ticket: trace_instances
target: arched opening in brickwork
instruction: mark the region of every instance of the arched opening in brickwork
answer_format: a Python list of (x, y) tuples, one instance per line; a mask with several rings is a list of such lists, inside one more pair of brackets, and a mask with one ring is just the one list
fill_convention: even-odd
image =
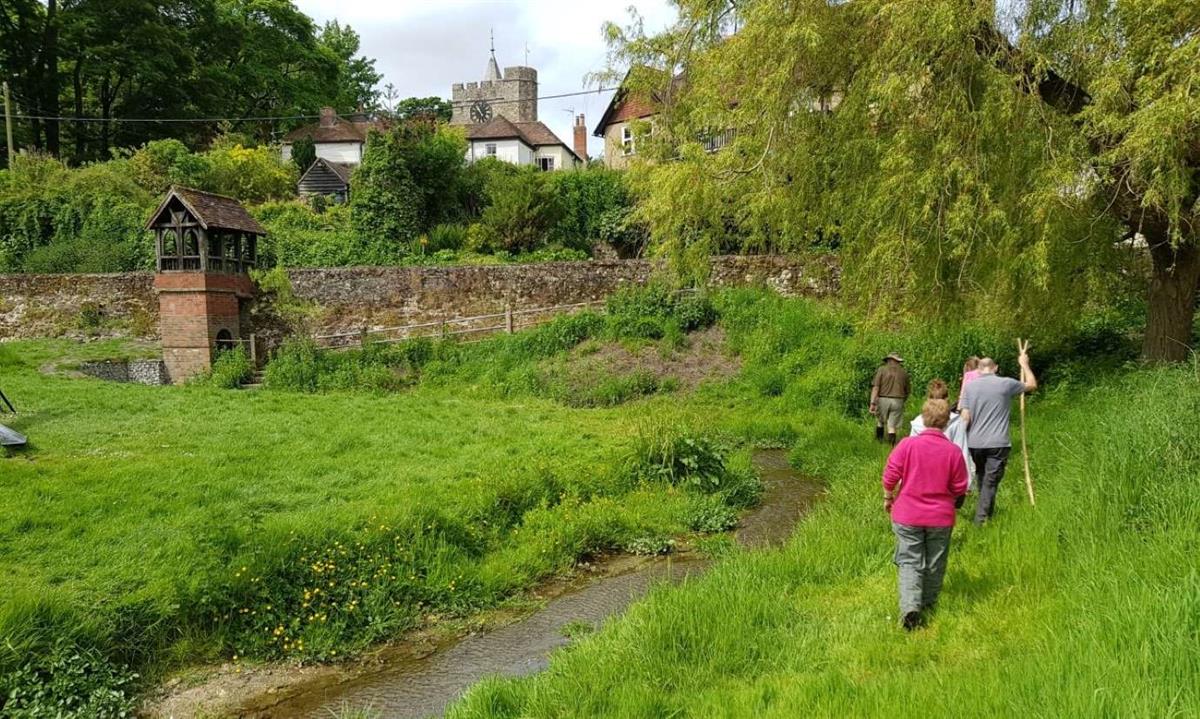
[(221, 352), (233, 349), (236, 345), (232, 333), (226, 329), (221, 329), (216, 336), (216, 348), (218, 352)]

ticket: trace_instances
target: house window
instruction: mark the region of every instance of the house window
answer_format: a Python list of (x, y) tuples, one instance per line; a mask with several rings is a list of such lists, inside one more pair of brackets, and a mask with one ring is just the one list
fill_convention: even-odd
[(626, 156), (634, 155), (635, 151), (634, 138), (632, 128), (625, 126), (622, 130), (622, 146), (623, 154)]
[(554, 158), (552, 157), (541, 157), (536, 159), (539, 166), (542, 171), (551, 171), (555, 169)]
[(489, 157), (497, 157), (497, 145), (493, 143), (485, 144), (485, 155)]

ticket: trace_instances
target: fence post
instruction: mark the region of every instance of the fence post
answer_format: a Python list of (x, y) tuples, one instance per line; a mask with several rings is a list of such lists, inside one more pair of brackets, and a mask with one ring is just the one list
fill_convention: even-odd
[(511, 305), (506, 305), (505, 314), (505, 322), (506, 332), (511, 335), (514, 331), (514, 320), (513, 311)]
[(256, 337), (255, 333), (250, 333), (249, 338), (250, 360), (253, 368), (258, 369)]
[(440, 335), (441, 339), (445, 339), (447, 336), (447, 324), (444, 318), (440, 320)]
[(367, 329), (365, 325), (360, 328), (359, 339), (360, 345), (360, 349), (365, 349), (367, 342)]

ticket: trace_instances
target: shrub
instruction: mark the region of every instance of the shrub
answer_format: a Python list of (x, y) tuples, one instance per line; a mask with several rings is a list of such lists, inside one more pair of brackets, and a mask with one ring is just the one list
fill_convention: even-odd
[(545, 179), (546, 175), (531, 168), (523, 168), (513, 175), (494, 173), (486, 190), (489, 204), (480, 217), (477, 240), (482, 248), (494, 251), (501, 250), (513, 253), (531, 251), (547, 243), (549, 233), (562, 216), (562, 210), (557, 198)]
[(175, 139), (162, 139), (148, 142), (129, 155), (129, 168), (132, 179), (143, 189), (154, 195), (161, 195), (172, 185), (202, 188), (205, 184), (210, 172), (210, 164), (205, 157), (192, 153), (185, 144)]
[(373, 264), (388, 258), (354, 230), (350, 208), (345, 205), (332, 205), (320, 212), (302, 201), (269, 202), (252, 208), (251, 212), (267, 231), (267, 235), (259, 244), (260, 266), (279, 265), (285, 267), (323, 267)]
[(202, 189), (236, 198), (246, 203), (256, 203), (295, 196), (298, 174), (294, 165), (283, 162), (277, 150), (267, 146), (248, 148), (238, 144), (227, 147), (218, 145), (204, 155), (210, 166), (202, 184)]
[(24, 155), (14, 158), (11, 169), (0, 173), (0, 271), (68, 272), (81, 271), (106, 272), (146, 269), (152, 266), (153, 250), (152, 236), (143, 228), (154, 199), (131, 179), (127, 160), (116, 160), (69, 170), (59, 161), (39, 155)]
[(697, 293), (679, 295), (675, 299), (672, 310), (679, 323), (681, 329), (688, 332), (707, 327), (713, 324), (717, 318), (716, 310), (707, 294)]
[(596, 220), (596, 237), (615, 248), (620, 257), (633, 257), (640, 256), (649, 239), (648, 229), (638, 220), (632, 207), (612, 207), (602, 212)]
[(726, 476), (726, 458), (727, 450), (715, 441), (703, 436), (696, 436), (683, 432), (668, 431), (650, 435), (642, 435), (635, 445), (631, 459), (631, 467), (634, 474), (644, 481), (664, 482), (673, 486), (684, 485), (705, 491), (714, 491), (720, 489), (722, 481)]
[(561, 205), (561, 215), (550, 231), (551, 238), (567, 247), (588, 250), (601, 237), (603, 224), (606, 213), (626, 211), (631, 203), (622, 172), (596, 167), (579, 171), (550, 173), (545, 177), (549, 189)]
[(426, 252), (436, 252), (444, 250), (462, 250), (467, 244), (467, 229), (464, 225), (456, 224), (441, 224), (434, 227), (428, 232)]
[(284, 342), (271, 358), (264, 371), (264, 380), (267, 387), (304, 392), (316, 392), (319, 384), (320, 368), (318, 361), (319, 352), (315, 344), (307, 338), (293, 338)]
[(253, 375), (254, 368), (247, 352), (243, 347), (239, 346), (232, 349), (226, 350), (219, 353), (209, 373), (198, 382), (222, 389), (234, 389), (239, 387)]

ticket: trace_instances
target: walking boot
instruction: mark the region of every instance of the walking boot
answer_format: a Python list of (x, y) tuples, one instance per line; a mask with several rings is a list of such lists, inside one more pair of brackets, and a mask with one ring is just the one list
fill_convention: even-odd
[(882, 426), (877, 426), (875, 429), (875, 437), (877, 441), (883, 441), (884, 437), (884, 430)]

